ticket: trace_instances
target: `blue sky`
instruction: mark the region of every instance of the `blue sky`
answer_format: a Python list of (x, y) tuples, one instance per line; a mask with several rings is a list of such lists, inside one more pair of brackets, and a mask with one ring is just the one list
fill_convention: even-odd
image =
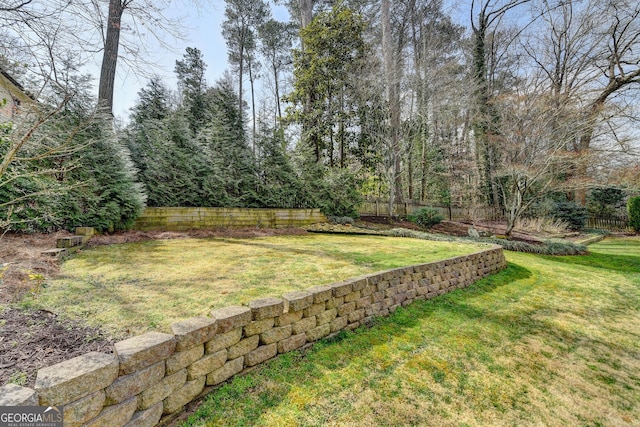
[[(228, 69), (227, 58), (227, 50), (221, 27), (224, 17), (225, 2), (217, 1), (205, 9), (198, 10), (170, 9), (166, 10), (166, 16), (184, 16), (183, 22), (184, 28), (183, 40), (170, 41), (174, 48), (170, 51), (152, 42), (146, 47), (150, 52), (150, 61), (158, 63), (159, 67), (152, 70), (145, 70), (150, 74), (159, 74), (172, 89), (176, 86), (173, 72), (176, 60), (181, 59), (186, 47), (195, 47), (201, 50), (207, 66), (206, 78), (208, 83), (212, 84), (221, 77), (224, 71)], [(119, 64), (116, 77), (114, 99), (114, 116), (123, 119), (127, 119), (130, 109), (135, 103), (139, 89), (147, 84), (148, 77), (134, 74), (126, 67)], [(273, 17), (281, 21), (289, 20), (289, 16), (285, 6), (272, 6)], [(99, 65), (90, 72), (97, 78), (99, 73)]]

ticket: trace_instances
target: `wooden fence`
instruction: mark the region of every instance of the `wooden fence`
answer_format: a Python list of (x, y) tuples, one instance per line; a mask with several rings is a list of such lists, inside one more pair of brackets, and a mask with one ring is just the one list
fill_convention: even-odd
[[(400, 217), (405, 217), (422, 208), (429, 207), (438, 211), (442, 217), (449, 220), (462, 221), (483, 220), (500, 221), (505, 219), (504, 209), (488, 207), (472, 208), (451, 207), (435, 206), (413, 202), (393, 203), (393, 216)], [(601, 217), (589, 216), (585, 224), (585, 228), (606, 230), (611, 231), (629, 231), (628, 218), (625, 216), (619, 216)], [(389, 216), (389, 203), (382, 200), (369, 200), (362, 203), (359, 209), (360, 216)]]
[[(419, 209), (427, 207), (435, 209), (446, 219), (453, 220), (469, 221), (474, 219), (479, 220), (489, 220), (493, 221), (505, 219), (503, 209), (490, 207), (470, 208), (435, 206), (413, 202), (393, 203), (393, 216), (406, 217)], [(376, 200), (370, 200), (362, 203), (359, 209), (360, 216), (389, 216), (389, 203), (384, 201)]]
[(628, 217), (624, 216), (596, 217), (591, 216), (587, 218), (586, 224), (586, 228), (595, 229), (599, 229), (615, 231), (630, 231)]

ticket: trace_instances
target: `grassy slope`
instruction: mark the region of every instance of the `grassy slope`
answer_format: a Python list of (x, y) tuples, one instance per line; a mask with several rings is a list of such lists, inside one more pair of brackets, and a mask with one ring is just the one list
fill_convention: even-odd
[(186, 425), (258, 425), (262, 426), (327, 425), (375, 426), (384, 425), (483, 426), (487, 425), (612, 426), (640, 425), (640, 240), (609, 240), (590, 247), (592, 255), (581, 257), (549, 257), (507, 252), (508, 269), (469, 288), (426, 302), (419, 302), (383, 320), (371, 329), (342, 335), (338, 340), (317, 344), (304, 358), (298, 352), (280, 356), (267, 366), (235, 379), (207, 397), (200, 409)]
[(126, 331), (131, 334), (153, 329), (167, 330), (170, 323), (190, 317), (206, 315), (211, 309), (236, 304), (267, 296), (278, 296), (284, 293), (391, 268), (444, 259), (476, 251), (485, 246), (422, 241), (411, 239), (365, 236), (306, 235), (245, 239), (205, 239), (161, 240), (101, 247), (83, 252), (63, 265), (61, 277), (51, 282), (34, 298), (24, 300), (23, 305), (34, 305), (74, 318), (82, 318), (92, 325), (98, 325), (117, 336)]

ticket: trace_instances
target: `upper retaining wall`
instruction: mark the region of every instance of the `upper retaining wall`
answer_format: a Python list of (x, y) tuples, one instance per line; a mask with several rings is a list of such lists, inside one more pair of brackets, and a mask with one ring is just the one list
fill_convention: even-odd
[(185, 405), (196, 398), (210, 386), (214, 386), (279, 354), (291, 351), (343, 330), (351, 330), (369, 322), (375, 316), (384, 316), (416, 300), (432, 298), (469, 285), (506, 267), (506, 262), (501, 248), (497, 246), (487, 250), (442, 261), (394, 269), (302, 291), (288, 293), (279, 298), (270, 298), (253, 301), (246, 306), (235, 306), (214, 310), (209, 317), (194, 318), (172, 324), (172, 334), (151, 332), (116, 343), (115, 354), (91, 353), (39, 370), (37, 374), (35, 390), (11, 384), (0, 388), (0, 406), (64, 405), (64, 426), (151, 427), (181, 411)]
[(193, 229), (247, 227), (262, 227), (271, 228), (300, 227), (315, 223), (327, 221), (326, 217), (317, 209), (259, 209), (237, 208), (196, 208), (174, 207), (158, 207), (156, 208), (147, 208), (136, 221), (133, 228), (142, 231), (184, 231)]

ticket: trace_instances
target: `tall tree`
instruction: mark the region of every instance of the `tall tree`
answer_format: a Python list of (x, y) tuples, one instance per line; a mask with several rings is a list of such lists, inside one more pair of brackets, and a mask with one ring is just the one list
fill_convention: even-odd
[[(294, 91), (285, 98), (293, 104), (288, 110), (288, 119), (302, 125), (304, 143), (313, 149), (315, 163), (319, 163), (325, 160), (332, 166), (337, 163), (345, 165), (345, 145), (347, 141), (346, 131), (351, 121), (355, 120), (357, 107), (354, 77), (361, 74), (365, 64), (365, 57), (367, 46), (363, 38), (364, 23), (360, 16), (339, 3), (328, 11), (319, 13), (308, 26), (301, 31), (303, 46), (301, 50), (294, 51)], [(335, 148), (335, 138), (338, 142), (338, 158), (336, 163)]]
[(273, 79), (276, 114), (278, 119), (282, 119), (281, 98), (281, 89), (280, 84), (282, 72), (288, 68), (292, 63), (291, 48), (293, 44), (294, 31), (294, 27), (292, 23), (280, 22), (271, 18), (261, 26), (259, 30), (260, 40), (260, 50), (268, 65)]
[(208, 99), (206, 94), (207, 88), (206, 81), (204, 76), (206, 67), (201, 51), (196, 48), (187, 47), (183, 59), (176, 61), (175, 72), (178, 79), (178, 83), (183, 99), (183, 104), (188, 112), (187, 116), (190, 123), (191, 129), (194, 135), (203, 127), (210, 117)]
[(244, 75), (249, 72), (245, 68), (248, 58), (251, 60), (255, 55), (255, 51), (257, 47), (257, 30), (266, 20), (270, 12), (266, 3), (262, 0), (226, 0), (225, 16), (226, 20), (222, 23), (223, 34), (226, 40), (228, 52), (228, 58), (230, 63), (238, 72), (238, 105), (241, 110), (243, 106), (243, 83)]
[(498, 127), (499, 115), (492, 104), (493, 95), (488, 81), (492, 78), (488, 64), (492, 48), (491, 44), (498, 31), (497, 27), (507, 12), (531, 0), (508, 0), (504, 1), (482, 0), (472, 0), (470, 9), (471, 23), (473, 34), (473, 71), (475, 94), (474, 135), (479, 158), (479, 166), (485, 202), (497, 206), (499, 202), (499, 194), (493, 174), (497, 166), (497, 148), (495, 144)]

